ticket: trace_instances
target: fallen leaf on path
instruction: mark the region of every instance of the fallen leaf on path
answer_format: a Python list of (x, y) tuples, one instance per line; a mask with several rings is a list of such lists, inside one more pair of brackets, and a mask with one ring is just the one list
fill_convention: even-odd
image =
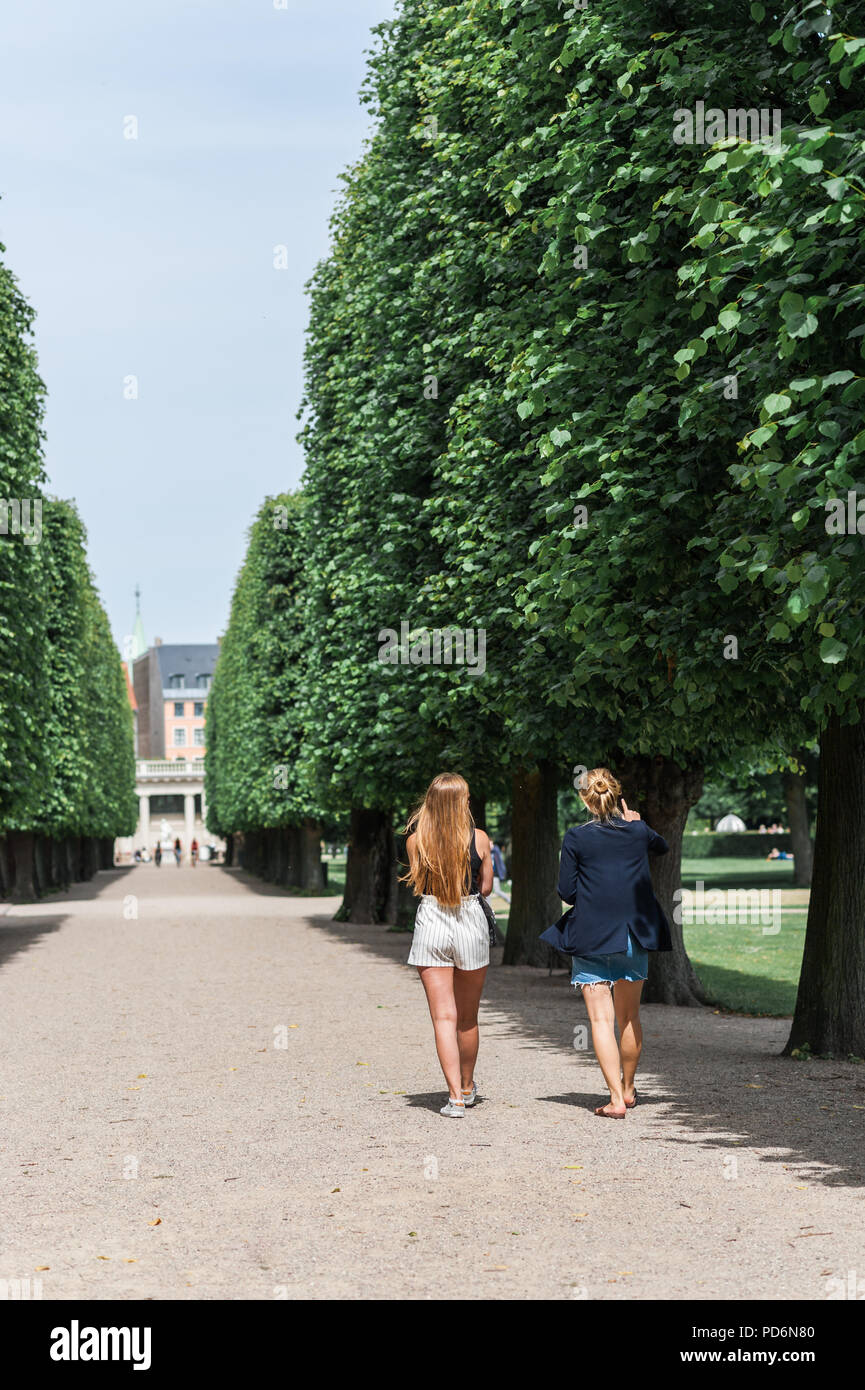
[(110, 1261), (112, 1257), (108, 1257), (100, 1255), (95, 1258), (105, 1261)]
[(36, 1272), (46, 1271), (50, 1270), (50, 1266), (37, 1266), (35, 1268)]
[(369, 1066), (369, 1064), (365, 1062), (357, 1062), (356, 1065), (359, 1066)]
[(161, 1218), (156, 1218), (155, 1220), (148, 1222), (148, 1226), (155, 1226), (163, 1223)]
[(147, 1079), (147, 1074), (139, 1074), (138, 1075), (137, 1079)]
[(341, 1188), (337, 1187), (337, 1188), (331, 1190), (331, 1195), (334, 1193), (340, 1192)]
[(757, 1089), (762, 1089), (764, 1088), (762, 1084), (750, 1083), (745, 1083), (746, 1088)]
[(583, 1165), (562, 1165), (567, 1170), (583, 1170)]

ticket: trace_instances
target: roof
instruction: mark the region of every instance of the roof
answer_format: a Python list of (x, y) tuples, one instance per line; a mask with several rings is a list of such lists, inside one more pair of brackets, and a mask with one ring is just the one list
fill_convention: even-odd
[(198, 678), (203, 675), (212, 676), (219, 651), (218, 643), (210, 644), (193, 644), (161, 645), (156, 648), (159, 662), (162, 689), (168, 688), (170, 676), (181, 675), (184, 679), (185, 688), (194, 688), (198, 683)]

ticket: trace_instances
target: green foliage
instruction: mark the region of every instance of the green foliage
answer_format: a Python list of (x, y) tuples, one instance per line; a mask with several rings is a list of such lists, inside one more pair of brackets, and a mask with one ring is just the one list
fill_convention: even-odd
[(86, 561), (84, 529), (73, 504), (44, 496), (41, 453), (43, 386), (37, 374), (31, 339), (32, 315), (7, 270), (0, 270), (0, 498), (29, 502), (31, 524), (37, 507), (39, 520), (27, 536), (21, 531), (0, 536), (0, 831), (33, 831), (41, 835), (109, 837), (133, 833), (137, 817), (132, 718), (122, 666)]
[[(33, 784), (41, 774), (43, 759), (40, 749), (41, 711), (46, 694), (44, 613), (40, 593), (39, 545), (26, 543), (22, 533), (12, 534), (6, 509), (7, 534), (0, 533), (0, 826), (21, 808)], [(41, 502), (44, 475), (42, 459), (42, 416), (44, 388), (38, 374), (32, 339), (33, 312), (20, 294), (15, 279), (5, 266), (0, 265), (0, 504)]]
[[(324, 807), (404, 807), (442, 765), (459, 768), (482, 795), (501, 797), (514, 766), (551, 761), (568, 787), (572, 766), (620, 753), (669, 757), (727, 770), (741, 758), (804, 745), (830, 709), (849, 710), (862, 695), (860, 537), (825, 532), (825, 500), (856, 486), (861, 445), (862, 122), (857, 86), (865, 60), (852, 6), (795, 6), (781, 19), (743, 0), (679, 3), (596, 0), (584, 10), (555, 0), (405, 0), (372, 56), (364, 98), (377, 123), (363, 158), (347, 173), (332, 227), (332, 251), (311, 280), (304, 432), (307, 502), (298, 533), (304, 571), (301, 781)], [(485, 629), (488, 669), (382, 665), (377, 656), (383, 630), (427, 626)], [(752, 141), (747, 115), (715, 145), (679, 143), (676, 118), (700, 101), (725, 113), (782, 110), (777, 142)], [(231, 813), (258, 826), (263, 810), (242, 804)]]
[(317, 806), (305, 783), (299, 761), (306, 742), (303, 709), (308, 653), (304, 616), (304, 575), (301, 542), (304, 501), (299, 495), (286, 494), (265, 500), (251, 529), (248, 551), (236, 585), (228, 628), (222, 642), (207, 707), (206, 795), (208, 828), (219, 834), (300, 824), (306, 816), (317, 816)]

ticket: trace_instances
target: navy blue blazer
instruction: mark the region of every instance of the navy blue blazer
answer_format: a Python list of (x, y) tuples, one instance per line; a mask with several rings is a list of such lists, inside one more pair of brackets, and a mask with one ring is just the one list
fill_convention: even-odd
[(561, 900), (572, 905), (559, 921), (541, 934), (541, 939), (568, 955), (590, 955), (615, 953), (627, 950), (629, 928), (638, 942), (648, 950), (671, 951), (670, 927), (652, 888), (648, 854), (666, 854), (670, 846), (643, 821), (627, 821), (618, 818), (610, 824), (593, 821), (567, 830), (563, 841), (558, 889)]

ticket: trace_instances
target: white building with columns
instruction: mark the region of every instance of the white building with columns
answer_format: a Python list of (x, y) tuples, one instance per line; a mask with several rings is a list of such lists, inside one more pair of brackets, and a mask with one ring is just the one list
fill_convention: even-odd
[(169, 645), (158, 639), (148, 648), (140, 612), (140, 594), (136, 588), (136, 617), (134, 631), (123, 643), (136, 729), (136, 784), (139, 801), (139, 821), (134, 835), (117, 841), (116, 850), (122, 861), (131, 859), (136, 850), (147, 850), (152, 854), (159, 841), (165, 854), (173, 850), (174, 841), (180, 838), (184, 861), (189, 863), (191, 843), (224, 845), (207, 831), (204, 789), (205, 725), (206, 702), (219, 649), (218, 644)]

